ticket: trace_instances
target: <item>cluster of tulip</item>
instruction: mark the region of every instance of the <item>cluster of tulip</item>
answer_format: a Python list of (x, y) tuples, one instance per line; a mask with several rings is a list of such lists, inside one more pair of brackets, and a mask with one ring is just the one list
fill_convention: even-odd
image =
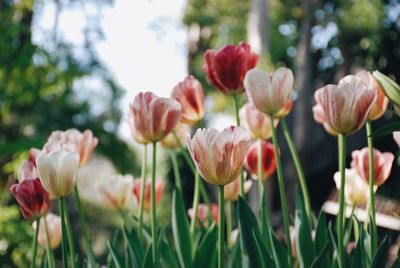
[[(228, 97), (232, 98), (235, 106), (237, 126), (229, 126), (220, 131), (211, 128), (199, 129), (191, 136), (191, 129), (203, 119), (205, 112), (203, 87), (195, 77), (189, 76), (175, 86), (169, 98), (161, 98), (150, 92), (139, 93), (130, 105), (128, 121), (132, 134), (136, 142), (143, 145), (143, 158), (141, 178), (135, 180), (131, 175), (118, 175), (99, 187), (99, 196), (103, 203), (110, 208), (124, 213), (138, 210), (134, 218), (139, 240), (132, 243), (135, 231), (123, 230), (128, 262), (123, 262), (115, 247), (108, 245), (113, 259), (117, 267), (135, 263), (141, 266), (192, 267), (194, 263), (204, 263), (207, 253), (212, 254), (217, 243), (218, 252), (218, 268), (225, 267), (225, 241), (229, 250), (241, 248), (243, 265), (283, 267), (292, 267), (295, 255), (301, 267), (317, 267), (324, 261), (328, 251), (327, 232), (319, 249), (316, 244), (321, 242), (322, 228), (318, 222), (316, 237), (311, 239), (314, 222), (304, 173), (285, 119), (292, 109), (294, 76), (289, 68), (279, 68), (273, 74), (256, 69), (259, 58), (246, 43), (206, 51), (204, 70), (211, 85)], [(375, 77), (365, 70), (355, 75), (349, 75), (341, 79), (338, 85), (326, 85), (315, 92), (314, 118), (332, 135), (339, 138), (339, 172), (333, 176), (339, 191), (339, 211), (336, 229), (337, 233), (332, 239), (335, 246), (334, 260), (340, 268), (347, 267), (344, 212), (345, 202), (354, 207), (369, 201), (370, 222), (369, 263), (373, 262), (373, 257), (377, 249), (374, 196), (376, 190), (389, 176), (394, 158), (392, 153), (382, 153), (373, 147), (371, 120), (379, 119), (385, 112), (389, 101), (382, 89), (390, 79), (377, 72)], [(19, 183), (11, 188), (25, 218), (39, 222), (40, 217), (44, 219), (44, 227), (36, 228), (41, 246), (46, 240), (49, 267), (54, 264), (50, 253), (62, 233), (63, 263), (67, 268), (69, 254), (71, 267), (76, 267), (77, 261), (68, 215), (66, 211), (65, 199), (72, 191), (75, 195), (85, 242), (88, 263), (92, 268), (96, 265), (75, 180), (78, 167), (85, 164), (98, 142), (89, 131), (68, 130), (64, 132), (57, 131), (52, 134), (42, 151), (30, 150), (30, 160), (24, 162), (20, 169)], [(167, 242), (161, 237), (157, 221), (156, 208), (164, 192), (164, 180), (156, 178), (157, 142), (171, 152), (175, 181), (172, 209), (172, 227), (177, 255), (172, 257), (169, 250), (159, 251)], [(282, 129), (297, 171), (301, 191), (298, 195), (300, 209), (296, 211), (295, 229), (297, 233), (296, 243), (292, 243), (289, 216), (277, 134), (278, 125)], [(263, 182), (276, 171), (277, 175), (282, 211), (284, 242), (279, 241), (270, 226)], [(195, 178), (193, 205), (187, 212), (190, 219), (190, 229), (182, 198), (182, 185), (176, 154), (182, 153)], [(365, 124), (367, 129), (368, 147), (352, 153), (351, 169), (346, 169), (346, 137), (361, 129)], [(260, 225), (244, 200), (252, 185), (243, 173), (243, 165), (251, 178), (258, 181), (260, 213), (259, 217)], [(210, 184), (218, 186), (218, 205), (210, 203), (209, 197), (201, 178)], [(50, 199), (60, 198), (60, 218), (48, 213)], [(152, 167), (150, 179), (147, 179), (147, 147), (152, 143)], [(149, 232), (143, 222), (144, 210), (150, 213), (151, 225)], [(146, 236), (149, 248), (145, 257), (139, 257)], [(201, 239), (195, 231), (204, 228), (209, 231)], [(232, 202), (237, 202), (237, 218), (232, 215)], [(240, 108), (240, 99), (242, 95), (249, 100)], [(233, 230), (233, 219), (237, 219), (238, 230)], [(225, 225), (229, 238), (225, 239)], [(218, 228), (218, 240), (214, 233)], [(235, 239), (239, 232), (240, 242)], [(53, 219), (55, 223), (46, 228)], [(195, 240), (202, 242), (195, 246)], [(330, 228), (331, 235), (336, 232)]]

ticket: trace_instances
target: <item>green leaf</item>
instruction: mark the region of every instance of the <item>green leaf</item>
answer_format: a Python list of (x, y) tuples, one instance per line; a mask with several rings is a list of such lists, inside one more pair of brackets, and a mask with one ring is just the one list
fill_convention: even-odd
[(232, 248), (229, 255), (229, 260), (228, 267), (231, 268), (241, 268), (241, 256), (240, 247), (240, 243), (239, 239), (238, 239), (235, 244)]
[(126, 226), (124, 226), (123, 230), (123, 234), (128, 243), (128, 253), (133, 266), (136, 267), (140, 267), (143, 262), (144, 254), (144, 250), (142, 246), (142, 242), (140, 241), (138, 236), (133, 227), (131, 231), (128, 230)]
[(360, 234), (359, 238), (357, 242), (357, 245), (354, 251), (354, 253), (352, 257), (352, 261), (351, 268), (366, 267), (366, 266), (364, 258), (366, 253), (365, 254), (364, 241), (364, 230), (362, 227), (360, 230)]
[(273, 231), (271, 225), (269, 221), (270, 218), (268, 208), (266, 202), (265, 191), (263, 191), (262, 201), (262, 205), (260, 213), (261, 220), (262, 224), (261, 224), (263, 240), (265, 241), (265, 245), (267, 252), (272, 252), (272, 256), (274, 256), (277, 261), (277, 257), (273, 243), (272, 235)]
[(164, 239), (162, 239), (160, 243), (159, 250), (160, 248), (159, 252), (161, 253), (161, 267), (170, 268), (174, 268), (179, 267), (177, 257), (175, 253), (176, 253), (173, 249), (173, 248), (169, 243), (169, 242)]
[(398, 121), (396, 122), (390, 123), (378, 129), (372, 133), (372, 137), (378, 137), (390, 134), (394, 133), (392, 132), (400, 131), (400, 121)]
[(327, 264), (326, 260), (328, 257), (329, 247), (330, 241), (327, 241), (323, 247), (321, 249), (311, 265), (310, 268), (329, 267), (329, 261)]
[(387, 236), (386, 235), (384, 239), (380, 244), (374, 257), (371, 264), (371, 268), (378, 268), (385, 267), (386, 265), (388, 255), (390, 247), (390, 238)]
[[(329, 235), (327, 226), (325, 213), (322, 210), (318, 218), (314, 243), (315, 248), (314, 249), (316, 255), (318, 256), (322, 256), (322, 260), (318, 261), (321, 263), (321, 267), (329, 267), (330, 263), (328, 254), (321, 254), (322, 249), (323, 250), (326, 243), (329, 239)], [(330, 247), (327, 248), (328, 252)], [(314, 262), (312, 263), (315, 263), (315, 259)]]
[(200, 243), (195, 256), (194, 267), (198, 268), (209, 267), (215, 267), (216, 263), (217, 251), (217, 247), (216, 249), (218, 234), (217, 229), (214, 224), (213, 224), (208, 231)]
[(143, 267), (146, 268), (153, 268), (152, 253), (152, 243), (150, 243), (144, 258)]
[(385, 94), (395, 105), (400, 106), (400, 86), (393, 80), (387, 76), (383, 74), (378, 71), (373, 71), (373, 75), (379, 84), (380, 84), (381, 88)]
[(311, 230), (305, 209), (304, 202), (301, 191), (298, 187), (296, 190), (296, 210), (295, 214), (296, 242), (296, 246), (298, 259), (300, 267), (310, 267), (314, 259), (314, 246), (311, 233)]
[(192, 267), (192, 247), (191, 238), (189, 230), (189, 225), (185, 208), (183, 200), (182, 195), (179, 189), (175, 189), (173, 196), (172, 205), (172, 227), (173, 235), (178, 257), (181, 267), (189, 268)]
[(277, 259), (275, 261), (279, 263), (280, 264), (275, 266), (279, 267), (287, 268), (289, 267), (288, 258), (288, 252), (286, 246), (277, 238), (275, 234), (272, 235), (275, 251), (277, 255)]
[(113, 261), (114, 264), (116, 268), (121, 268), (125, 267), (124, 265), (124, 261), (118, 252), (113, 245), (108, 242), (107, 241), (107, 246), (112, 257)]

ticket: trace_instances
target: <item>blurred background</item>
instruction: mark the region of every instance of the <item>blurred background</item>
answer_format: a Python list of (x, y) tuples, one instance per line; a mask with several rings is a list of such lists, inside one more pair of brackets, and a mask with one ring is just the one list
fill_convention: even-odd
[[(332, 177), (337, 168), (337, 144), (312, 117), (313, 92), (326, 83), (336, 83), (344, 75), (356, 72), (361, 68), (380, 71), (400, 79), (400, 0), (338, 0), (334, 1), (298, 0), (100, 0), (0, 0), (0, 265), (25, 267), (28, 262), (25, 255), (30, 246), (32, 231), (29, 223), (21, 219), (18, 209), (9, 193), (9, 187), (15, 180), (19, 163), (27, 157), (27, 150), (32, 147), (41, 148), (52, 130), (73, 128), (91, 129), (100, 140), (93, 159), (80, 173), (79, 185), (86, 203), (89, 221), (96, 222), (90, 225), (96, 253), (100, 258), (105, 258), (105, 242), (110, 236), (110, 231), (119, 221), (118, 217), (97, 217), (113, 214), (96, 204), (96, 185), (116, 173), (139, 175), (141, 152), (131, 138), (128, 126), (124, 120), (130, 103), (139, 91), (149, 91), (167, 97), (175, 84), (191, 73), (200, 80), (207, 93), (206, 103), (207, 115), (202, 125), (221, 128), (233, 123), (233, 106), (230, 100), (209, 86), (202, 70), (204, 50), (247, 40), (254, 51), (262, 55), (259, 67), (270, 71), (285, 65), (294, 70), (297, 99), (288, 120), (306, 172), (313, 207), (317, 213), (334, 186)], [(285, 166), (285, 177), (290, 205), (292, 209), (297, 177), (290, 157), (282, 139), (282, 155)], [(395, 166), (387, 183), (379, 189), (378, 194), (400, 199), (399, 169)], [(180, 161), (183, 174), (186, 199), (189, 205), (193, 192), (193, 179), (187, 167)], [(396, 153), (398, 148), (389, 135), (375, 140), (375, 148)], [(367, 146), (363, 130), (349, 138), (348, 152)], [(268, 183), (270, 208), (279, 216), (279, 205), (276, 187), (271, 179)], [(159, 175), (173, 179), (168, 154), (164, 154), (159, 160), (164, 168), (159, 170)], [(160, 220), (169, 225), (169, 194), (165, 194)], [(373, 124), (375, 129), (394, 119), (390, 106), (384, 118)], [(76, 211), (71, 210), (71, 218), (76, 217)]]

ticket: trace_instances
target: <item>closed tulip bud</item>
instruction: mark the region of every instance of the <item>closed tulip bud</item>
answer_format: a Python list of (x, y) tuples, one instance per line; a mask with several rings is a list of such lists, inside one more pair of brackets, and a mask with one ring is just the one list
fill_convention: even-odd
[[(265, 180), (271, 176), (275, 172), (276, 168), (275, 152), (273, 144), (267, 141), (262, 141), (262, 170), (263, 180)], [(247, 153), (245, 158), (245, 162), (244, 162), (246, 169), (254, 180), (258, 178), (258, 151), (259, 143), (254, 143), (250, 148)]]
[[(392, 153), (388, 152), (381, 153), (380, 151), (374, 148), (373, 150), (374, 160), (374, 184), (378, 186), (382, 185), (390, 175), (394, 158), (394, 156)], [(356, 150), (352, 152), (352, 161), (351, 166), (356, 170), (360, 177), (364, 179), (368, 184), (369, 180), (369, 148), (367, 147), (360, 150)]]
[[(237, 178), (237, 179), (230, 183), (224, 186), (224, 196), (225, 200), (232, 201), (232, 202), (237, 200), (239, 198), (240, 192), (240, 178)], [(244, 192), (247, 193), (250, 191), (252, 185), (252, 181), (250, 180), (248, 180), (244, 182)]]
[(98, 188), (100, 202), (110, 209), (117, 211), (130, 211), (134, 210), (137, 206), (138, 201), (132, 192), (134, 185), (134, 178), (130, 175), (115, 175), (114, 177), (100, 185)]
[(181, 122), (185, 124), (192, 125), (196, 124), (203, 119), (205, 111), (204, 108), (204, 92), (203, 88), (201, 84), (197, 79), (192, 76), (188, 76), (181, 82), (176, 85), (172, 90), (171, 97), (175, 99), (180, 103), (182, 107), (181, 116)]
[[(157, 207), (163, 196), (165, 189), (165, 183), (163, 179), (159, 178), (158, 177), (155, 181), (155, 203)], [(144, 210), (149, 211), (150, 211), (151, 207), (151, 179), (147, 179), (145, 184), (144, 205)], [(140, 200), (142, 179), (140, 178), (135, 180), (133, 190), (134, 195), (136, 196), (137, 200)]]
[[(38, 240), (39, 245), (45, 249), (47, 249), (46, 228), (44, 220), (46, 220), (49, 239), (50, 248), (55, 249), (60, 245), (62, 237), (61, 220), (61, 218), (54, 214), (50, 213), (40, 219), (39, 227)], [(32, 227), (36, 230), (37, 226), (37, 222), (33, 222)]]
[(11, 186), (10, 190), (20, 207), (21, 212), (24, 218), (28, 220), (33, 221), (47, 214), (50, 205), (49, 196), (48, 192), (44, 188), (38, 178), (32, 179), (24, 180), (17, 184)]
[(251, 144), (251, 139), (245, 128), (241, 127), (232, 126), (226, 128), (220, 132), (215, 129), (198, 129), (191, 140), (189, 134), (186, 138), (186, 144), (193, 160), (199, 172), (203, 179), (212, 184), (221, 185), (225, 185), (230, 183), (236, 179), (240, 174), (245, 156)]
[(227, 45), (217, 50), (210, 49), (205, 52), (205, 60), (206, 62), (203, 67), (204, 71), (206, 72), (209, 83), (225, 95), (240, 94), (244, 92), (243, 81), (247, 71), (253, 68), (257, 65), (259, 59), (258, 55), (251, 52), (251, 49), (249, 44), (243, 42), (239, 45)]
[(384, 93), (396, 106), (400, 106), (400, 85), (398, 84), (393, 80), (387, 76), (383, 74), (378, 71), (373, 71), (373, 75), (380, 86), (380, 88)]
[(317, 103), (312, 108), (314, 120), (319, 123), (323, 125), (324, 129), (331, 135), (334, 136), (338, 136), (338, 133), (333, 129), (331, 127), (328, 122), (327, 116), (326, 116), (323, 108), (321, 104), (322, 103), (319, 103), (320, 98), (317, 96), (322, 93), (322, 89), (319, 89), (314, 93), (314, 97)]
[[(197, 218), (196, 225), (198, 226), (200, 222), (204, 227), (208, 227), (210, 225), (209, 220), (209, 206), (206, 204), (199, 204), (198, 207)], [(215, 221), (217, 225), (219, 221), (219, 206), (216, 204), (212, 204), (210, 205), (211, 209), (211, 215), (214, 221)], [(193, 220), (194, 215), (194, 211), (191, 207), (188, 211), (189, 218)]]
[(317, 102), (321, 104), (329, 126), (335, 131), (340, 134), (351, 134), (359, 130), (364, 125), (373, 106), (376, 100), (376, 90), (373, 88), (369, 88), (367, 84), (359, 77), (353, 75), (349, 75), (340, 80), (338, 86), (329, 84), (320, 89), (320, 93), (315, 97), (318, 98)]
[[(346, 169), (345, 172), (345, 201), (348, 205), (353, 206), (353, 205), (358, 206), (362, 205), (368, 200), (369, 196), (369, 185), (357, 174), (356, 170), (352, 169)], [(334, 175), (334, 180), (337, 188), (339, 191), (341, 187), (340, 182), (340, 172), (336, 172)]]
[[(239, 113), (241, 118), (242, 126), (246, 128), (249, 132), (254, 140), (261, 139), (269, 139), (272, 135), (272, 130), (271, 126), (270, 119), (251, 104), (247, 103), (241, 108)], [(275, 120), (275, 126), (277, 126), (279, 120)]]
[(185, 138), (188, 133), (190, 133), (190, 127), (187, 125), (180, 123), (179, 123), (173, 132), (169, 133), (162, 141), (161, 139), (161, 144), (164, 148), (171, 149), (180, 149), (183, 145), (184, 147)]
[(75, 186), (76, 182), (76, 175), (79, 165), (79, 157), (78, 153), (74, 152), (68, 152), (64, 150), (59, 150), (48, 153), (44, 152), (44, 151), (40, 153), (36, 160), (38, 173), (43, 186), (52, 198), (64, 197), (70, 194), (73, 190)]
[(130, 106), (129, 117), (128, 121), (133, 135), (137, 142), (145, 144), (153, 142), (158, 142), (164, 138), (175, 128), (179, 121), (181, 116), (181, 106), (179, 102), (174, 99), (168, 98), (162, 98), (157, 96), (151, 92), (142, 93), (142, 92), (137, 94)]
[(244, 83), (249, 100), (256, 108), (266, 115), (273, 116), (276, 118), (280, 118), (286, 116), (292, 108), (293, 103), (292, 100), (292, 96), (294, 79), (292, 71), (287, 68), (280, 68), (273, 73), (269, 74), (260, 70), (253, 69), (247, 72)]
[(94, 149), (98, 145), (98, 140), (93, 134), (91, 130), (85, 130), (83, 133), (76, 129), (69, 129), (65, 131), (56, 131), (52, 132), (46, 143), (43, 150), (49, 153), (53, 151), (62, 150), (69, 152), (75, 152), (79, 154), (80, 160), (79, 165), (82, 166), (87, 163), (92, 154)]

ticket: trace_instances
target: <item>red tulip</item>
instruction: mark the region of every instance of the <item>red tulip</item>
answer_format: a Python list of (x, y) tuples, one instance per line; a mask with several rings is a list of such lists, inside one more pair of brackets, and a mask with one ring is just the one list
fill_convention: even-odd
[(317, 102), (321, 104), (329, 126), (338, 133), (343, 134), (350, 134), (355, 132), (360, 129), (364, 125), (371, 110), (376, 100), (376, 92), (374, 88), (369, 88), (367, 84), (359, 77), (353, 75), (349, 75), (340, 80), (338, 86), (329, 84), (320, 89), (320, 93), (315, 96), (318, 98)]
[[(231, 201), (235, 201), (239, 198), (240, 192), (240, 178), (237, 178), (237, 179), (230, 183), (224, 186), (224, 196), (225, 200)], [(244, 182), (244, 192), (247, 193), (250, 191), (252, 185), (252, 181), (250, 180), (248, 180)]]
[(191, 140), (189, 134), (186, 139), (187, 147), (196, 166), (203, 179), (212, 184), (221, 185), (229, 184), (239, 176), (245, 156), (251, 144), (251, 139), (245, 128), (241, 127), (232, 126), (226, 128), (220, 132), (215, 129), (198, 129)]
[(207, 50), (205, 54), (205, 60), (206, 62), (203, 68), (207, 75), (209, 81), (212, 86), (216, 87), (219, 91), (225, 95), (239, 94), (244, 92), (243, 81), (247, 71), (253, 68), (257, 65), (259, 59), (258, 55), (251, 52), (251, 49), (249, 44), (243, 42), (239, 45), (227, 45), (217, 50)]
[[(259, 111), (256, 107), (249, 103), (247, 103), (241, 108), (239, 113), (241, 118), (242, 125), (248, 130), (251, 135), (253, 139), (269, 139), (272, 135), (272, 130), (270, 120), (267, 116)], [(279, 120), (275, 120), (275, 126), (277, 126)]]
[(63, 150), (70, 152), (75, 152), (79, 154), (80, 160), (79, 165), (82, 166), (87, 163), (94, 149), (98, 145), (98, 140), (93, 134), (91, 130), (85, 130), (83, 133), (76, 129), (69, 129), (65, 131), (56, 131), (52, 132), (45, 145), (43, 149), (49, 153), (54, 151)]
[[(264, 180), (271, 176), (275, 172), (276, 168), (275, 152), (273, 144), (267, 141), (262, 141), (262, 174)], [(247, 152), (244, 164), (245, 164), (246, 169), (252, 177), (252, 178), (257, 179), (258, 177), (258, 151), (259, 143), (254, 143)]]
[(185, 124), (192, 125), (196, 124), (203, 119), (205, 111), (204, 110), (204, 93), (203, 88), (201, 84), (197, 79), (192, 76), (188, 76), (181, 82), (176, 85), (172, 91), (171, 97), (175, 99), (180, 103), (182, 107), (181, 116), (181, 122)]
[(37, 177), (36, 179), (25, 180), (17, 184), (12, 185), (10, 189), (12, 194), (20, 206), (20, 209), (25, 219), (32, 221), (43, 216), (47, 214), (50, 205), (48, 192), (44, 189), (40, 181)]
[[(390, 175), (394, 158), (394, 156), (392, 153), (388, 152), (381, 153), (380, 151), (374, 148), (373, 152), (374, 156), (374, 184), (378, 186), (382, 185)], [(360, 150), (356, 150), (352, 152), (352, 161), (351, 165), (363, 179), (367, 182), (369, 182), (369, 148), (367, 147)]]
[(130, 105), (129, 117), (128, 121), (133, 135), (137, 142), (145, 144), (162, 140), (165, 137), (173, 130), (180, 120), (181, 114), (181, 106), (179, 102), (173, 99), (167, 98), (162, 98), (157, 96), (151, 92), (142, 93), (142, 92), (135, 97), (133, 102)]
[[(209, 225), (209, 221), (208, 217), (209, 211), (209, 206), (205, 204), (199, 204), (198, 207), (197, 217), (197, 221), (196, 224), (201, 223), (204, 227), (208, 227)], [(217, 225), (219, 221), (219, 206), (216, 204), (211, 204), (211, 213), (212, 217), (216, 223)], [(188, 210), (188, 214), (191, 219), (193, 219), (194, 215), (194, 211), (192, 207)]]
[[(164, 193), (165, 188), (165, 184), (163, 179), (157, 178), (155, 182), (155, 203), (157, 207), (162, 198)], [(149, 211), (150, 211), (151, 207), (151, 179), (147, 179), (145, 184), (144, 205), (144, 210)], [(140, 178), (135, 180), (133, 188), (133, 192), (137, 199), (138, 200), (140, 201), (141, 193), (141, 189), (142, 179)]]

